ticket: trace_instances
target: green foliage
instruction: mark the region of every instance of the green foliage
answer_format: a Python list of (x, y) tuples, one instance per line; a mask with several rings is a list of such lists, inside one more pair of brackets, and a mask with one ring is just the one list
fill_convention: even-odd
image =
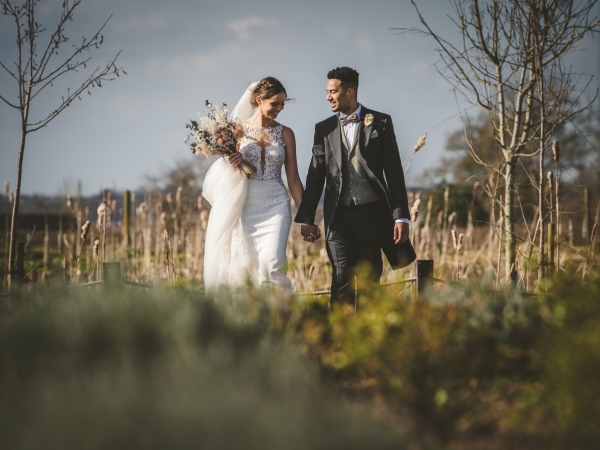
[[(456, 183), (454, 184), (440, 184), (433, 189), (429, 194), (433, 196), (432, 221), (432, 226), (437, 226), (436, 222), (438, 214), (444, 209), (444, 195), (446, 187), (450, 187), (450, 195), (448, 201), (448, 216), (453, 212), (457, 213), (454, 224), (460, 227), (466, 227), (468, 222), (468, 216), (471, 203), (473, 203), (473, 218), (476, 226), (485, 223), (489, 223), (489, 209), (490, 199), (479, 187), (473, 199), (473, 183)], [(421, 215), (424, 217), (426, 213), (426, 203), (420, 207), (425, 207)]]
[(358, 313), (335, 309), (331, 315), (316, 313), (323, 305), (316, 300), (309, 301), (302, 309), (296, 339), (305, 352), (318, 362), (329, 379), (354, 395), (361, 394), (373, 399), (382, 398), (388, 410), (400, 421), (408, 417), (413, 422), (412, 432), (418, 439), (431, 443), (468, 442), (486, 437), (494, 442), (494, 448), (515, 448), (517, 442), (530, 448), (588, 448), (592, 442), (600, 442), (597, 424), (600, 416), (600, 311), (600, 292), (597, 286), (577, 287), (573, 279), (559, 280), (551, 288), (555, 294), (540, 296), (524, 296), (513, 291), (496, 292), (482, 281), (453, 285), (415, 301), (398, 299), (379, 289), (361, 300)]
[(3, 449), (133, 449), (241, 448), (250, 449), (314, 449), (403, 448), (397, 436), (365, 414), (350, 414), (337, 396), (322, 386), (315, 372), (301, 358), (291, 345), (275, 341), (269, 331), (272, 311), (266, 293), (256, 291), (220, 292), (217, 302), (185, 287), (178, 287), (167, 290), (129, 290), (108, 296), (92, 291), (48, 291), (35, 294), (23, 292), (21, 296), (0, 304), (0, 433)]
[[(182, 283), (149, 291), (129, 289), (109, 296), (91, 289), (24, 292), (0, 304), (0, 433), (3, 449), (36, 448), (268, 448), (405, 448), (403, 441), (418, 449), (589, 449), (600, 439), (597, 423), (600, 412), (600, 282), (594, 273), (582, 287), (578, 272), (548, 282), (541, 296), (526, 295), (509, 290), (498, 292), (485, 279), (451, 285), (416, 300), (391, 294), (389, 290), (360, 287), (359, 312), (336, 309), (329, 314), (325, 297), (289, 300), (250, 287), (239, 291), (222, 291), (215, 297), (206, 297)], [(403, 440), (365, 412), (370, 408), (403, 433)], [(333, 394), (332, 386), (346, 395)]]

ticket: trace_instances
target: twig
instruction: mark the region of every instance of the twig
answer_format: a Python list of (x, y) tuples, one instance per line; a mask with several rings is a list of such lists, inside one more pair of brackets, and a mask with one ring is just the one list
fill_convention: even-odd
[(595, 223), (592, 230), (590, 239), (590, 243), (589, 243), (584, 264), (582, 278), (582, 284), (584, 283), (587, 267), (588, 262), (590, 253), (593, 247), (594, 243), (597, 226), (597, 223)]
[(32, 233), (30, 237), (25, 245), (25, 248), (27, 248), (27, 247), (31, 241), (33, 237), (35, 232), (35, 228), (36, 228), (34, 224), (33, 228)]

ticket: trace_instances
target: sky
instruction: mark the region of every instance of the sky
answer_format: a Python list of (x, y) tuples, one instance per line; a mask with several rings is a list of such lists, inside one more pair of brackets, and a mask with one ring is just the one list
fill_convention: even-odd
[[(96, 194), (103, 188), (117, 190), (141, 188), (146, 175), (156, 175), (173, 166), (176, 161), (195, 158), (183, 140), (189, 120), (206, 113), (205, 99), (217, 104), (227, 102), (233, 107), (248, 84), (266, 76), (277, 76), (295, 101), (286, 105), (278, 120), (295, 131), (300, 176), (305, 179), (310, 159), (314, 124), (332, 115), (325, 97), (326, 73), (336, 66), (351, 66), (360, 73), (359, 101), (366, 107), (392, 115), (403, 163), (408, 162), (417, 139), (427, 131), (427, 144), (415, 157), (407, 177), (407, 184), (417, 186), (439, 165), (449, 133), (461, 127), (456, 96), (434, 67), (439, 58), (432, 41), (422, 36), (398, 34), (393, 28), (421, 26), (410, 0), (169, 0), (82, 0), (66, 33), (73, 43), (92, 34), (112, 15), (104, 31), (103, 47), (90, 53), (89, 67), (101, 66), (120, 51), (117, 63), (129, 73), (83, 96), (44, 129), (28, 135), (23, 172), (22, 193), (56, 194), (73, 189), (81, 179), (84, 195)], [(18, 112), (0, 102), (0, 182), (9, 181), (14, 190), (20, 129)], [(453, 40), (458, 34), (448, 15), (453, 13), (447, 0), (415, 0), (431, 27)], [(569, 60), (575, 70), (600, 77), (600, 37), (581, 43)], [(78, 85), (84, 73), (78, 73), (33, 103), (31, 115), (38, 118), (55, 107), (68, 86)], [(9, 66), (16, 56), (14, 26), (7, 17), (0, 16), (0, 61)], [(43, 0), (39, 6), (38, 21), (51, 28), (63, 0)], [(0, 96), (16, 99), (16, 83), (0, 72)]]

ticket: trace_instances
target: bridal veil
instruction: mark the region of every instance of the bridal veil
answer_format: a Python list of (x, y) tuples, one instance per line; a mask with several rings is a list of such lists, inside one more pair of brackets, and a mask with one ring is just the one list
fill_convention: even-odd
[[(204, 259), (204, 268), (203, 277), (206, 290), (215, 288), (222, 284), (233, 285), (242, 283), (247, 275), (247, 269), (249, 264), (248, 255), (242, 222), (242, 213), (248, 189), (248, 178), (242, 175), (239, 170), (234, 170), (230, 163), (224, 158), (218, 158), (212, 165), (205, 176), (202, 194), (212, 206), (206, 233)], [(251, 117), (254, 113), (250, 100), (253, 88), (258, 84), (254, 82), (248, 87), (231, 113), (231, 117), (242, 121)]]

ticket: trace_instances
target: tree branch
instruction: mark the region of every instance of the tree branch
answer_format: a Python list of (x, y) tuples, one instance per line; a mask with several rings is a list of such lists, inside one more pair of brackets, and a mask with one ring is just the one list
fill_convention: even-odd
[(12, 103), (7, 100), (1, 95), (0, 96), (0, 100), (4, 101), (7, 105), (18, 110), (21, 108), (17, 105), (12, 104)]
[(77, 98), (85, 91), (96, 86), (102, 87), (101, 82), (104, 81), (111, 81), (115, 78), (106, 78), (112, 75), (118, 75), (118, 73), (121, 69), (114, 64), (120, 53), (120, 51), (115, 58), (109, 62), (101, 72), (97, 73), (100, 68), (97, 68), (80, 87), (73, 92), (69, 92), (66, 98), (63, 97), (63, 99), (60, 105), (43, 119), (36, 122), (30, 123), (27, 124), (29, 133), (36, 131), (48, 125), (53, 120)]

